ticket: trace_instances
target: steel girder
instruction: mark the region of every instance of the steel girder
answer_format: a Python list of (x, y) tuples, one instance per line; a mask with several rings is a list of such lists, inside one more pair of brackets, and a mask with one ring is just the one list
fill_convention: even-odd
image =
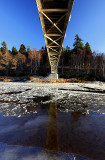
[(51, 67), (51, 73), (57, 75), (57, 69), (60, 56), (61, 50), (62, 52), (63, 41), (66, 34), (66, 31), (68, 23), (70, 20), (72, 7), (73, 7), (74, 0), (36, 0), (37, 7), (39, 12), (39, 16), (41, 23), (46, 44), (48, 54)]

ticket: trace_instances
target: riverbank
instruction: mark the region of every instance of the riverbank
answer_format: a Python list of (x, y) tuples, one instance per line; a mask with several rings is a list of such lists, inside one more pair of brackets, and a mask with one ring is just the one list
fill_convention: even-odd
[(74, 78), (67, 79), (63, 78), (55, 79), (48, 79), (44, 77), (32, 76), (28, 76), (16, 77), (2, 76), (0, 78), (0, 82), (21, 82), (36, 83), (95, 83), (93, 82), (97, 83), (101, 83), (105, 84), (105, 82), (95, 81), (87, 81)]

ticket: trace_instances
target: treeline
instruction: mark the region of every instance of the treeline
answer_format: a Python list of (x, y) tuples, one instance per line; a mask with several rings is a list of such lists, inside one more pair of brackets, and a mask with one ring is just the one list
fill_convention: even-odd
[(37, 74), (38, 70), (39, 70), (40, 66), (44, 64), (44, 61), (46, 61), (47, 57), (46, 51), (43, 49), (36, 51), (36, 49), (35, 49), (31, 51), (30, 47), (26, 48), (24, 44), (21, 44), (19, 51), (17, 51), (16, 47), (13, 46), (11, 51), (7, 49), (7, 44), (4, 42), (1, 43), (0, 54), (0, 75), (3, 76), (22, 76), (33, 75)]
[(76, 34), (73, 45), (73, 49), (69, 49), (71, 48), (67, 46), (62, 52), (61, 59), (60, 57), (59, 71), (62, 77), (69, 78), (74, 77), (79, 79), (90, 80), (105, 80), (105, 55), (104, 53), (100, 53), (92, 52), (90, 45), (88, 42), (84, 45), (82, 41), (84, 41), (77, 35)]
[[(58, 69), (59, 76), (65, 78), (75, 78), (87, 80), (105, 80), (105, 54), (103, 53), (97, 54), (96, 52), (92, 52), (90, 45), (88, 42), (84, 45), (82, 39), (77, 35), (76, 35), (74, 40), (73, 49), (70, 49), (69, 45), (65, 48), (62, 48), (62, 52), (60, 58)], [(24, 44), (21, 44), (20, 47), (19, 51), (17, 51), (16, 47), (13, 46), (11, 51), (7, 49), (7, 45), (5, 42), (1, 43), (0, 54), (0, 75), (11, 76), (15, 76), (34, 75), (36, 74), (42, 76), (47, 76), (50, 72), (50, 66), (46, 47), (43, 47), (38, 51), (35, 50), (37, 49), (31, 50), (29, 46), (26, 48)]]

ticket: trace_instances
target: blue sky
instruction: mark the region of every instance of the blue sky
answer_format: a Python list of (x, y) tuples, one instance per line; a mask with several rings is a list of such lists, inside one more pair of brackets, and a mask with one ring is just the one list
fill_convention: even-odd
[[(7, 43), (7, 47), (11, 50), (13, 45), (19, 50), (20, 44), (25, 44), (26, 48), (28, 45), (32, 48), (31, 49), (35, 48), (38, 50), (43, 46), (45, 46), (45, 43), (41, 26), (39, 19), (38, 13), (35, 0), (0, 0), (0, 45), (1, 47), (1, 42), (5, 41)], [(105, 0), (75, 0), (71, 16), (71, 20), (69, 23), (67, 30), (66, 35), (63, 46), (66, 47), (67, 45), (73, 48), (73, 44), (76, 33), (77, 34), (83, 39), (83, 43), (89, 42), (93, 51), (100, 52), (104, 52), (105, 54)]]

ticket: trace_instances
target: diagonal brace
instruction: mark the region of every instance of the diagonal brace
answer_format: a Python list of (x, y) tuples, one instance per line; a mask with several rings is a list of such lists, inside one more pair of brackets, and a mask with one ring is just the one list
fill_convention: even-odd
[(63, 33), (58, 26), (54, 23), (53, 22), (43, 11), (41, 13), (50, 21), (53, 25), (54, 26), (62, 33)]
[[(51, 43), (54, 43), (58, 46), (60, 46), (58, 43), (51, 38), (45, 34), (44, 36), (51, 41), (53, 42)], [(60, 36), (60, 38), (61, 38), (61, 37)]]
[[(65, 13), (55, 24), (57, 25), (66, 15)], [(47, 32), (48, 33), (54, 26), (53, 24), (51, 27)]]
[[(64, 36), (60, 37), (54, 41), (54, 42), (58, 43), (56, 42), (61, 39), (62, 38), (64, 38), (62, 37)], [(53, 44), (53, 40), (49, 45), (49, 46)], [(60, 45), (59, 44), (59, 46), (60, 46)]]

